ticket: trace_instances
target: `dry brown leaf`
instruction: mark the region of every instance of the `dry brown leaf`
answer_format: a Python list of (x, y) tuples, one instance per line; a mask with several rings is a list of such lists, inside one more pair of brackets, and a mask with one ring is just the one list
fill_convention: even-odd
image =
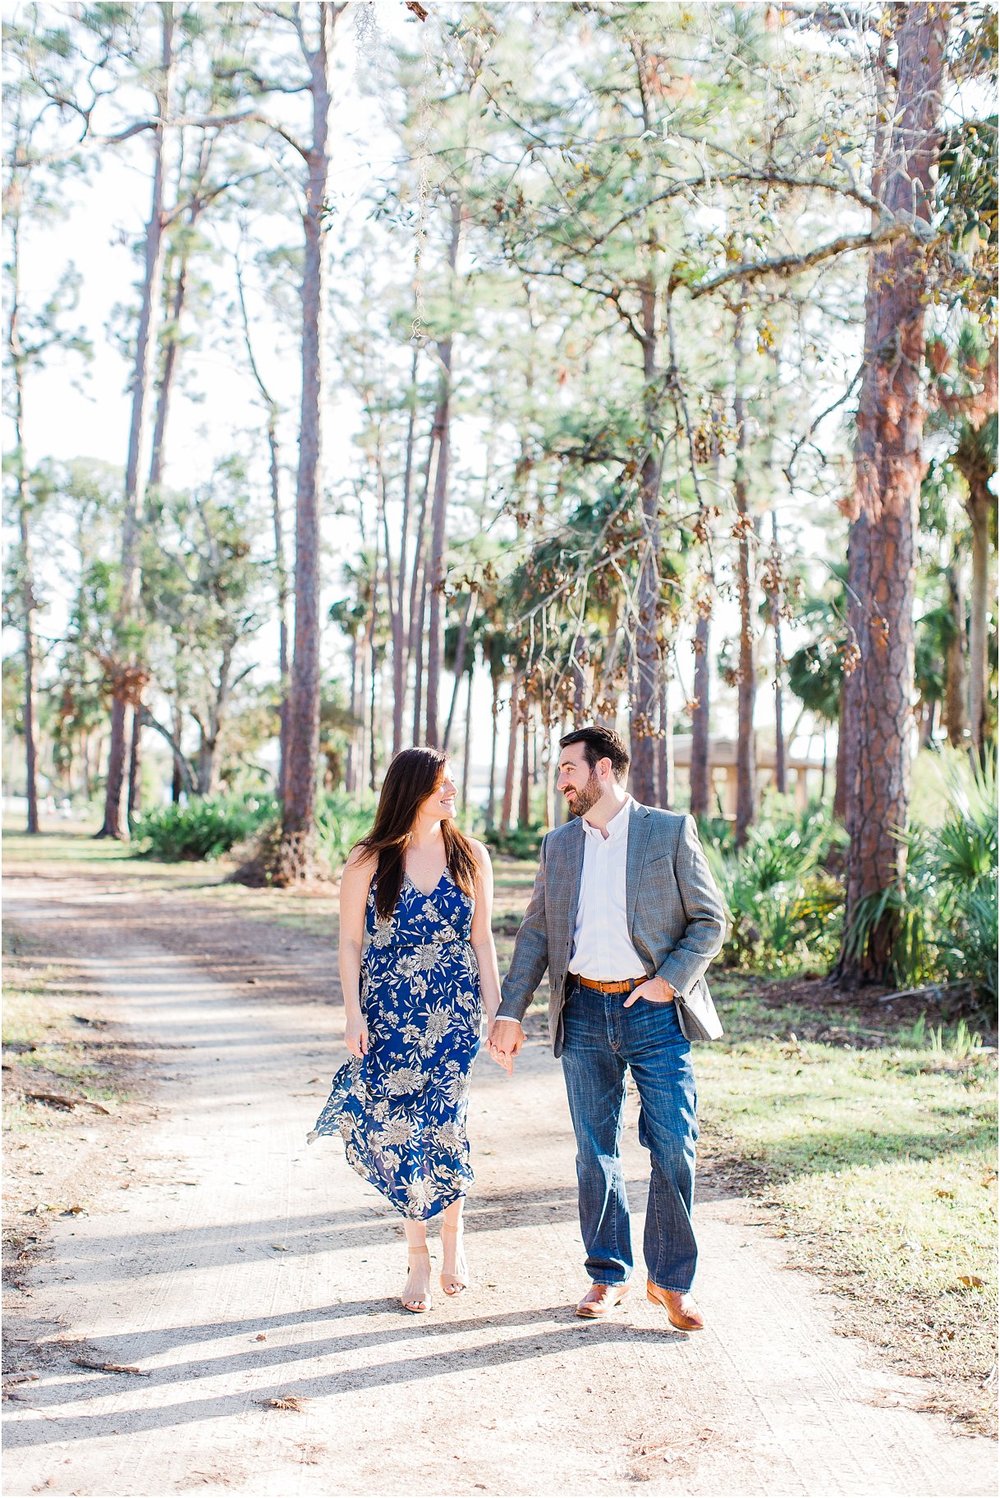
[(257, 1402), (263, 1407), (281, 1410), (302, 1411), (309, 1402), (307, 1397), (286, 1394), (265, 1399)]

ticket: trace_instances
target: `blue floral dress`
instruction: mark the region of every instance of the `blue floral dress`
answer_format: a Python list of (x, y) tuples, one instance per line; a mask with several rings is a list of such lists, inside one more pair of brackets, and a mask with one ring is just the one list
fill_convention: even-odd
[(368, 1052), (363, 1058), (352, 1058), (334, 1077), (331, 1093), (309, 1138), (339, 1132), (344, 1140), (348, 1163), (407, 1218), (426, 1220), (466, 1193), (473, 1182), (466, 1127), (469, 1074), (480, 1043), (481, 995), (478, 969), (470, 944), (474, 903), (445, 871), (434, 890), (426, 896), (406, 875), (392, 917), (382, 918), (376, 912), (374, 878), (367, 899), (365, 923), (367, 942), (361, 966), (361, 1005), (368, 1029)]

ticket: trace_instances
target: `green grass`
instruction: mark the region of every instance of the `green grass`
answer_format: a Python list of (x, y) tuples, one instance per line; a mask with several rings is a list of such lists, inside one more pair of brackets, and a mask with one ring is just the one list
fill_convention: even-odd
[(896, 1365), (912, 1374), (951, 1383), (935, 1401), (977, 1429), (992, 1428), (992, 1402), (980, 1386), (995, 1360), (996, 1285), (996, 1051), (977, 1045), (967, 1029), (884, 1022), (877, 1032), (838, 1007), (836, 1040), (805, 1040), (810, 1026), (821, 1033), (826, 1017), (799, 1005), (776, 1009), (759, 1003), (745, 984), (719, 1004), (729, 1031), (723, 1041), (696, 1050), (704, 1156), (732, 1187), (767, 1205), (779, 1233), (794, 1239), (799, 1261), (823, 1274), (852, 1304), (845, 1327), (875, 1341)]
[[(123, 1094), (113, 1073), (93, 1055), (88, 1045), (88, 1032), (71, 1016), (86, 1009), (86, 996), (66, 991), (65, 973), (53, 967), (35, 967), (27, 960), (8, 957), (5, 963), (2, 1037), (5, 1060), (15, 1064), (23, 1081), (36, 1085), (39, 1091), (63, 1092), (101, 1102), (120, 1100)], [(53, 1116), (46, 1107), (37, 1108), (22, 1099), (16, 1086), (5, 1092), (5, 1123), (15, 1132), (51, 1121)], [(4, 945), (8, 952), (13, 939), (6, 933)]]

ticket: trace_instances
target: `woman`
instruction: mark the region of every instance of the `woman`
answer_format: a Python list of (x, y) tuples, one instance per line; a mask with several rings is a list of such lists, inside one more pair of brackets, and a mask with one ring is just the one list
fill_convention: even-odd
[(425, 1312), (431, 1305), (427, 1220), (440, 1213), (443, 1254), (442, 1289), (448, 1296), (460, 1294), (469, 1282), (462, 1237), (464, 1198), (473, 1181), (465, 1126), (469, 1073), (479, 1046), (482, 1009), (491, 1024), (500, 1001), (498, 966), (491, 928), (492, 868), (485, 846), (464, 836), (454, 823), (456, 788), (444, 753), (420, 746), (399, 752), (388, 767), (372, 829), (353, 849), (343, 872), (340, 899), (340, 972), (346, 1015), (346, 1044), (352, 1058), (334, 1077), (333, 1089), (311, 1136), (341, 1132), (349, 1163), (404, 1215), (409, 1273), (400, 1301), (408, 1312)]

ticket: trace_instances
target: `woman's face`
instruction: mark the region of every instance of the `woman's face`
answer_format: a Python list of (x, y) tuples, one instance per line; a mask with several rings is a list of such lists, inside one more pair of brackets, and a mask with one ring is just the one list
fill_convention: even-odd
[(455, 817), (457, 787), (453, 777), (450, 763), (446, 762), (437, 786), (421, 804), (418, 813), (440, 820)]

